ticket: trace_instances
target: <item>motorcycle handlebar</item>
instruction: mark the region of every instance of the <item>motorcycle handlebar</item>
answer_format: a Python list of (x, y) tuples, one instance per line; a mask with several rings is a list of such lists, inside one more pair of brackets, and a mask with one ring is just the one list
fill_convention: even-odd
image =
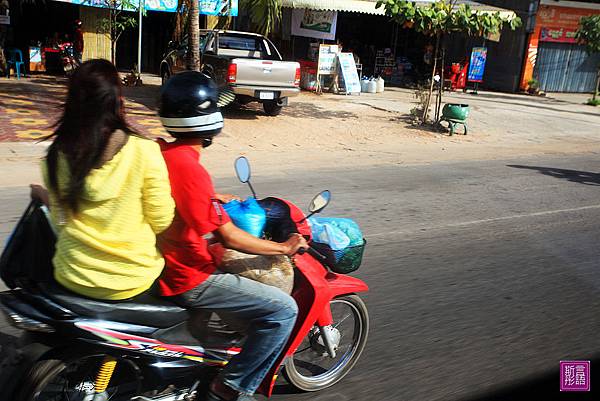
[(300, 248), (297, 253), (300, 255), (307, 253), (314, 257), (321, 262), (325, 262), (327, 260), (326, 256), (323, 255), (312, 247), (308, 247), (310, 248)]

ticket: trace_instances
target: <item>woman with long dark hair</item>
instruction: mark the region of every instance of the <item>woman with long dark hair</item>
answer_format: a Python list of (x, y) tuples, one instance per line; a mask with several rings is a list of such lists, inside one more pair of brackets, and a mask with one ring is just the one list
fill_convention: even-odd
[(170, 225), (174, 214), (174, 203), (171, 197), (167, 170), (158, 145), (134, 132), (126, 123), (119, 75), (114, 66), (106, 60), (92, 60), (82, 64), (70, 79), (64, 112), (58, 123), (42, 169), (45, 183), (49, 191), (49, 200), (52, 219), (59, 232), (54, 260), (54, 278), (67, 289), (92, 298), (116, 300), (130, 298), (148, 289), (160, 274), (165, 263), (156, 246), (156, 236)]

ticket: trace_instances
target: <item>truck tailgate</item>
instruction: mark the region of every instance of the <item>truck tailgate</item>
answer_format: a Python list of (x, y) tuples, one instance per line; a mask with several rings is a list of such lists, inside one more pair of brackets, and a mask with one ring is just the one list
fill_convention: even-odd
[(294, 87), (297, 69), (301, 67), (298, 62), (275, 61), (237, 58), (230, 61), (237, 65), (237, 70), (236, 85), (245, 85), (261, 87)]

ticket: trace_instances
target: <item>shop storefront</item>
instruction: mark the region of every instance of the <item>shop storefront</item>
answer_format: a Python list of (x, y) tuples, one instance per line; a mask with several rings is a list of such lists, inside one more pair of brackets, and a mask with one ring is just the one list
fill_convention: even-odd
[[(409, 86), (428, 78), (431, 74), (434, 43), (434, 39), (419, 33), (408, 27), (402, 27), (391, 21), (382, 8), (376, 8), (376, 1), (344, 0), (283, 0), (282, 48), (289, 58), (300, 61), (303, 66), (312, 66), (312, 72), (316, 70), (319, 44), (337, 44), (343, 51), (352, 52), (362, 75), (382, 77), (388, 85)], [(498, 12), (513, 16), (514, 12), (491, 6), (468, 1), (469, 5), (478, 12)], [(446, 60), (448, 65), (454, 61), (458, 62), (468, 58), (472, 48), (462, 51), (456, 48), (456, 60)], [(432, 1), (419, 1), (425, 6)]]
[[(111, 42), (110, 37), (101, 26), (102, 21), (109, 18), (109, 11), (106, 7), (108, 0), (54, 0), (34, 2), (25, 4), (17, 0), (10, 0), (11, 18), (7, 47), (21, 50), (28, 71), (58, 73), (62, 72), (61, 49), (65, 43), (71, 43), (77, 38), (75, 21), (80, 20), (83, 40), (83, 61), (94, 58), (111, 59)], [(177, 0), (146, 0), (147, 16), (145, 18), (156, 21), (144, 28), (151, 33), (144, 50), (152, 50), (156, 44), (152, 39), (156, 36), (153, 31), (158, 31), (156, 25), (167, 25), (170, 32), (171, 20), (171, 13), (176, 11)], [(126, 34), (118, 42), (119, 47), (134, 49), (126, 52), (136, 54), (137, 34), (132, 34), (130, 38), (125, 39)], [(117, 56), (117, 66), (124, 68), (131, 68), (134, 61), (122, 59), (128, 63), (120, 63)], [(134, 33), (135, 29), (130, 29), (128, 33)], [(130, 16), (135, 17), (138, 15), (132, 12)]]
[[(5, 47), (21, 50), (28, 71), (52, 72), (61, 73), (60, 44), (71, 41), (75, 36), (75, 21), (80, 19), (84, 45), (83, 61), (94, 58), (111, 59), (111, 42), (109, 34), (101, 29), (101, 21), (109, 17), (109, 11), (106, 7), (110, 0), (52, 0), (24, 3), (19, 0), (10, 0), (10, 23), (7, 27)], [(147, 13), (142, 20), (142, 71), (157, 73), (164, 52), (172, 37), (178, 4), (178, 0), (142, 0)], [(123, 33), (117, 44), (116, 55), (117, 68), (128, 71), (137, 63), (138, 45), (138, 28), (130, 28)], [(238, 0), (200, 0), (200, 12), (206, 16), (230, 15), (235, 17), (238, 13)], [(131, 17), (137, 18), (137, 13), (131, 11)]]
[[(386, 16), (383, 8), (376, 8), (376, 2), (352, 0), (347, 1), (339, 0), (320, 1), (314, 0), (283, 0), (282, 42), (281, 47), (287, 58), (299, 61), (306, 76), (306, 72), (311, 76), (303, 79), (303, 85), (307, 90), (315, 87), (314, 81), (317, 70), (319, 47), (322, 44), (334, 45), (337, 52), (352, 52), (359, 76), (381, 76), (390, 84), (401, 84), (408, 80), (413, 80), (418, 67), (409, 58), (417, 60), (428, 42), (427, 38), (411, 30), (401, 29)], [(410, 47), (403, 44), (412, 43)]]
[(600, 4), (566, 1), (542, 0), (537, 13), (535, 28), (529, 39), (527, 46), (527, 54), (521, 80), (521, 89), (526, 89), (532, 78), (538, 80), (541, 89), (547, 92), (590, 92), (594, 90), (598, 63), (600, 63), (600, 54), (588, 55), (583, 46), (577, 44), (575, 36), (581, 17), (600, 13)]

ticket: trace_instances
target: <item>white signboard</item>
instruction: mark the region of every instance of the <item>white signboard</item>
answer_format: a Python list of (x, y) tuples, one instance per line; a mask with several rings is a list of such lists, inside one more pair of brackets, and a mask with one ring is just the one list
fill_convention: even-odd
[(0, 25), (10, 25), (10, 16), (6, 15), (0, 15)]
[(344, 81), (346, 93), (361, 93), (361, 88), (360, 81), (357, 70), (354, 58), (352, 53), (340, 53), (338, 55), (340, 67)]
[(291, 31), (292, 35), (308, 37), (329, 40), (334, 40), (336, 31), (337, 19), (337, 11), (322, 11), (303, 9), (292, 9), (292, 24)]
[(329, 75), (336, 74), (337, 70), (337, 63), (338, 45), (320, 45), (319, 49), (318, 68), (318, 75)]

